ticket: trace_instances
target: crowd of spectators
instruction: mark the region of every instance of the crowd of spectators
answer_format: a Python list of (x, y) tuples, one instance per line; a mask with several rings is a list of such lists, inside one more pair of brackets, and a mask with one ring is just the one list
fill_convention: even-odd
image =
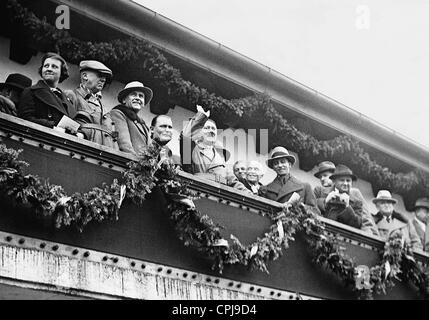
[[(429, 250), (429, 199), (421, 198), (416, 201), (412, 220), (395, 210), (396, 200), (388, 190), (380, 190), (373, 200), (378, 212), (371, 212), (360, 190), (353, 185), (357, 178), (347, 166), (326, 161), (320, 163), (314, 176), (320, 180), (320, 184), (313, 189), (309, 183), (301, 181), (290, 173), (297, 159), (285, 147), (277, 146), (270, 153), (265, 165), (276, 173), (274, 180), (265, 186), (260, 182), (265, 173), (262, 164), (257, 161), (237, 161), (230, 172), (226, 164), (232, 154), (217, 142), (217, 125), (210, 117), (210, 112), (197, 105), (197, 112), (183, 128), (180, 137), (180, 163), (183, 170), (206, 179), (227, 185), (250, 195), (258, 195), (282, 204), (282, 208), (287, 208), (299, 202), (325, 217), (386, 239), (394, 233), (400, 233), (405, 241), (411, 244), (413, 248)], [(39, 69), (40, 80), (33, 86), (31, 79), (21, 74), (15, 73), (8, 76), (5, 82), (0, 84), (0, 111), (28, 120), (46, 127), (53, 128), (120, 151), (137, 155), (150, 144), (156, 144), (161, 147), (160, 160), (171, 159), (172, 153), (167, 144), (172, 139), (173, 125), (171, 118), (165, 115), (156, 116), (149, 125), (141, 118), (140, 111), (148, 106), (154, 94), (152, 90), (139, 81), (131, 81), (117, 94), (118, 104), (107, 113), (103, 103), (102, 90), (113, 80), (113, 72), (101, 62), (87, 59), (79, 64), (80, 82), (76, 89), (64, 91), (57, 86), (70, 76), (66, 61), (57, 53), (48, 53), (43, 56)], [(71, 120), (77, 127), (60, 125), (68, 122), (64, 118)]]

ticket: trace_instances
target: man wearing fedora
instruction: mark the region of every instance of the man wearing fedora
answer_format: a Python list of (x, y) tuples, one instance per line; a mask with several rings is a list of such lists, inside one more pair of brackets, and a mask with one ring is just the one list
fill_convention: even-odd
[(104, 88), (106, 84), (110, 83), (112, 78), (112, 71), (99, 61), (91, 60), (80, 61), (80, 83), (79, 87), (73, 90), (66, 90), (65, 93), (72, 102), (76, 110), (76, 115), (74, 120), (81, 124), (79, 131), (83, 133), (85, 139), (117, 150), (119, 149), (116, 139), (116, 133), (111, 118), (105, 114), (102, 102), (102, 96), (101, 92)]
[(202, 106), (197, 105), (197, 112), (183, 128), (180, 139), (181, 162), (183, 170), (206, 179), (230, 186), (236, 189), (250, 193), (250, 192), (237, 178), (234, 174), (227, 169), (226, 163), (230, 156), (230, 152), (217, 142), (217, 128), (216, 123), (210, 118), (210, 111), (205, 111)]
[(374, 217), (380, 235), (386, 242), (392, 235), (400, 233), (405, 242), (411, 245), (413, 249), (418, 249), (422, 250), (423, 248), (421, 241), (414, 227), (413, 223), (409, 222), (405, 217), (394, 210), (397, 200), (393, 198), (388, 190), (380, 190), (377, 195), (377, 197), (373, 199), (373, 202), (376, 206), (378, 211)]
[(429, 226), (428, 228), (429, 220), (429, 198), (420, 198), (415, 202), (414, 209), (414, 216), (412, 222), (419, 237), (423, 246), (425, 251), (429, 251)]
[(314, 189), (314, 192), (319, 210), (324, 211), (324, 201), (327, 196), (331, 190), (333, 182), (330, 178), (333, 173), (334, 173), (335, 169), (335, 164), (329, 161), (322, 161), (317, 168), (317, 172), (313, 175), (320, 180), (320, 186), (316, 186)]
[(113, 121), (117, 132), (118, 132), (118, 144), (121, 151), (137, 155), (139, 153), (148, 145), (150, 132), (149, 128), (143, 119), (139, 114), (140, 110), (149, 104), (153, 96), (152, 90), (139, 81), (134, 81), (127, 84), (118, 94), (118, 100), (120, 104), (112, 109), (108, 114)]
[(321, 210), (323, 215), (328, 218), (342, 223), (362, 230), (373, 235), (379, 235), (378, 230), (370, 213), (367, 205), (360, 190), (352, 187), (352, 183), (358, 179), (346, 165), (339, 164), (330, 178), (333, 182), (333, 186), (331, 188), (329, 193), (321, 204)]
[(267, 166), (275, 171), (277, 174), (276, 178), (269, 184), (260, 188), (260, 195), (266, 198), (288, 205), (294, 203), (301, 202), (317, 209), (315, 197), (310, 184), (302, 182), (297, 179), (290, 174), (290, 169), (296, 161), (295, 157), (289, 154), (288, 150), (285, 148), (280, 146), (274, 148), (271, 152), (268, 160), (267, 161)]
[(17, 110), (16, 108), (20, 100), (22, 92), (25, 88), (32, 86), (32, 80), (24, 75), (17, 73), (12, 73), (14, 74), (9, 74), (5, 82), (0, 84), (0, 111), (17, 117)]

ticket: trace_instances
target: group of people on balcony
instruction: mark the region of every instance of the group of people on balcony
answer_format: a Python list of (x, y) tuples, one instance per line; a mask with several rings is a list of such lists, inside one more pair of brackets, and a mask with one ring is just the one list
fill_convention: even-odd
[[(279, 146), (271, 150), (266, 165), (278, 174), (270, 184), (262, 185), (260, 181), (264, 174), (264, 167), (257, 161), (238, 161), (234, 164), (233, 172), (229, 172), (226, 164), (230, 157), (230, 152), (217, 143), (217, 125), (210, 117), (210, 111), (206, 111), (203, 107), (197, 105), (197, 112), (184, 127), (180, 136), (181, 165), (183, 170), (198, 176), (224, 184), (252, 195), (258, 195), (281, 203), (283, 207), (287, 208), (296, 203), (300, 202), (328, 218), (386, 239), (393, 233), (400, 232), (413, 248), (429, 250), (429, 199), (417, 199), (412, 220), (394, 210), (397, 200), (393, 198), (388, 190), (380, 190), (373, 202), (377, 209), (376, 213), (371, 214), (362, 194), (352, 183), (358, 179), (349, 168), (342, 164), (336, 165), (330, 161), (321, 162), (315, 175), (320, 181), (320, 185), (312, 189), (309, 183), (303, 182), (291, 175), (291, 169), (297, 160), (286, 148)], [(119, 104), (106, 113), (102, 101), (102, 92), (106, 85), (112, 81), (113, 72), (101, 62), (93, 60), (86, 60), (79, 63), (80, 83), (76, 89), (63, 91), (57, 86), (69, 76), (67, 62), (57, 53), (48, 53), (43, 56), (39, 70), (40, 79), (34, 86), (31, 79), (21, 74), (11, 74), (0, 86), (0, 111), (14, 115), (50, 128), (55, 128), (64, 116), (71, 118), (80, 125), (78, 130), (67, 129), (66, 132), (113, 149), (137, 155), (150, 144), (155, 143), (161, 147), (160, 159), (171, 159), (172, 153), (167, 144), (172, 139), (173, 127), (171, 117), (164, 115), (156, 116), (148, 126), (138, 112), (148, 105), (153, 97), (153, 91), (138, 81), (129, 82), (117, 95)]]

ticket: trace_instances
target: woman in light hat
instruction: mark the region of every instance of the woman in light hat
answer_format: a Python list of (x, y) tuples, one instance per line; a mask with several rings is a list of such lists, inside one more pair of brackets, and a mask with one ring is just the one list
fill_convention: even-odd
[(418, 249), (422, 250), (423, 248), (422, 244), (413, 224), (402, 215), (394, 210), (397, 200), (393, 198), (388, 190), (380, 190), (377, 195), (377, 197), (373, 199), (373, 202), (376, 206), (378, 211), (374, 218), (381, 237), (387, 241), (393, 234), (401, 234), (401, 235), (405, 242), (409, 243), (413, 249)]
[(143, 83), (136, 81), (134, 81), (127, 84), (124, 89), (119, 92), (118, 97), (119, 104), (108, 113), (113, 122), (118, 133), (118, 139), (119, 149), (124, 152), (135, 154), (139, 153), (148, 145), (149, 141), (150, 132), (149, 128), (143, 119), (139, 114), (140, 110), (148, 105), (153, 97), (153, 93), (151, 89), (143, 85)]
[(277, 177), (269, 184), (260, 188), (260, 195), (266, 198), (288, 205), (292, 203), (296, 203), (300, 201), (305, 204), (316, 208), (316, 200), (310, 184), (302, 182), (297, 179), (290, 174), (290, 169), (296, 161), (295, 157), (289, 154), (288, 150), (285, 148), (280, 146), (274, 148), (271, 152), (269, 158), (266, 162), (268, 167), (272, 169), (277, 173)]

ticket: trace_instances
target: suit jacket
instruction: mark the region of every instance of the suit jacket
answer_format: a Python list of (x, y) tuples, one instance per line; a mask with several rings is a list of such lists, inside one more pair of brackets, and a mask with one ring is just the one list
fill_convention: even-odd
[[(349, 196), (350, 196), (349, 206), (346, 208), (344, 204), (332, 203), (325, 204), (325, 199), (323, 199), (322, 214), (328, 218), (359, 229), (374, 235), (379, 236), (379, 233), (374, 220), (369, 211), (366, 203), (360, 190), (356, 188), (351, 188)], [(336, 188), (332, 185), (330, 192)]]
[(423, 246), (421, 241), (415, 229), (414, 225), (411, 221), (409, 222), (404, 219), (403, 216), (394, 211), (392, 214), (390, 222), (383, 218), (383, 215), (379, 212), (375, 215), (375, 219), (380, 235), (383, 239), (387, 241), (392, 234), (400, 233), (405, 242), (411, 245), (413, 249), (418, 249), (423, 250)]
[(28, 88), (24, 89), (18, 107), (18, 115), (22, 118), (51, 128), (57, 125), (61, 118), (65, 115), (71, 118), (74, 118), (75, 114), (74, 108), (71, 102), (61, 90), (60, 97), (53, 93), (50, 88), (43, 80), (39, 80), (37, 84)]
[(123, 105), (119, 105), (110, 111), (108, 115), (112, 120), (118, 133), (118, 141), (119, 149), (124, 152), (135, 154), (142, 152), (147, 146), (149, 141), (149, 129), (145, 122), (137, 113)]
[(313, 192), (311, 188), (310, 184), (302, 182), (290, 175), (287, 179), (285, 184), (282, 183), (282, 178), (278, 176), (269, 184), (260, 188), (259, 190), (259, 194), (264, 197), (281, 203), (284, 203), (288, 201), (294, 192), (298, 193), (303, 203), (317, 209), (316, 200)]
[(419, 237), (423, 246), (424, 251), (428, 251), (429, 253), (429, 226), (425, 226), (427, 227), (424, 229), (422, 227), (419, 222), (418, 222), (416, 217), (414, 217), (411, 221), (417, 234)]

